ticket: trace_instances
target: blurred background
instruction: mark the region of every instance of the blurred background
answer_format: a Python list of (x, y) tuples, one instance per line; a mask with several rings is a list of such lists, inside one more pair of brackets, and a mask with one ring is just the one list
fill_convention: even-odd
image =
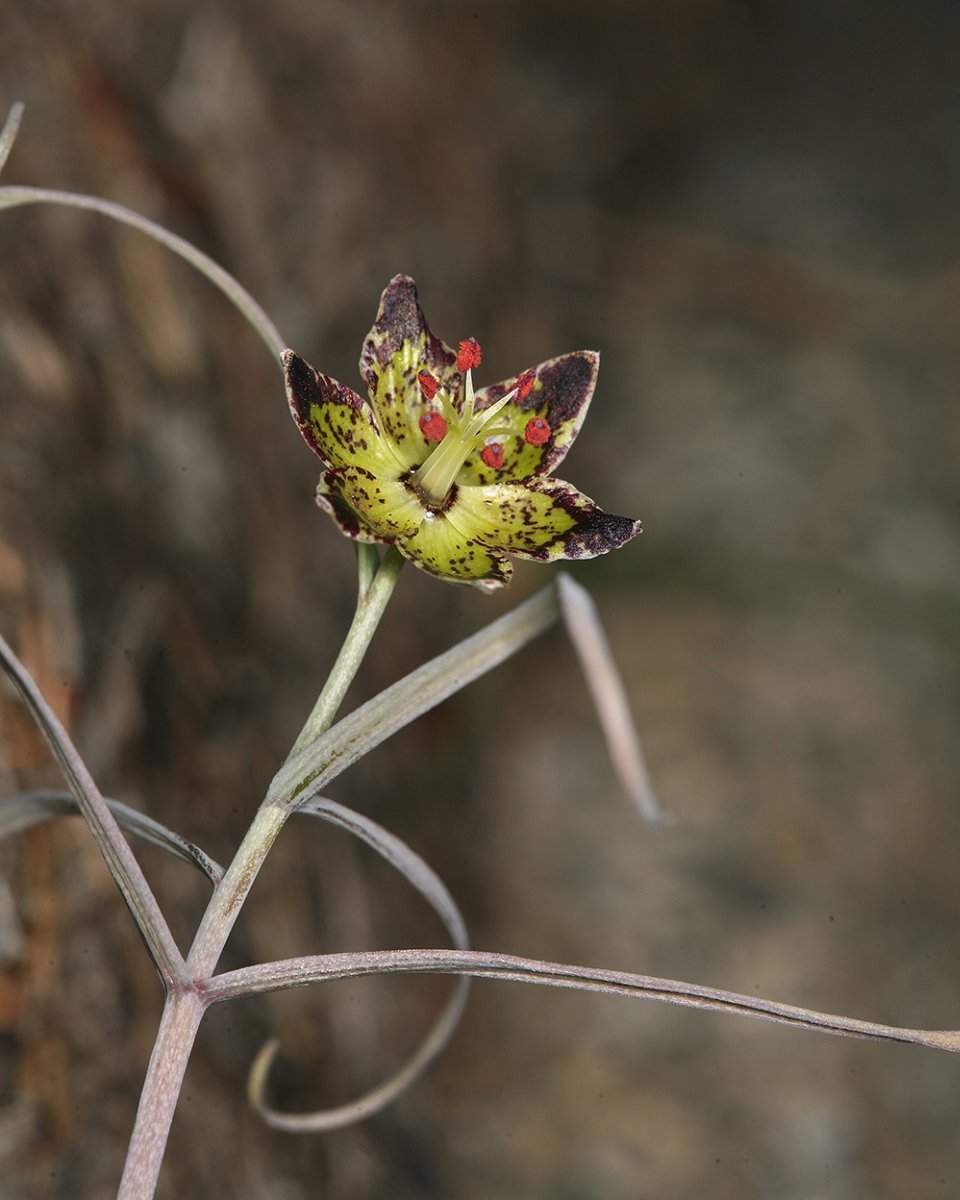
[[(399, 270), (414, 275), (432, 328), (449, 341), (478, 336), (488, 383), (568, 349), (598, 348), (604, 359), (590, 420), (561, 472), (610, 511), (643, 517), (645, 536), (614, 556), (573, 568), (595, 595), (623, 670), (658, 791), (676, 824), (645, 828), (618, 793), (571, 649), (558, 630), (381, 748), (330, 789), (408, 840), (452, 887), (478, 947), (683, 978), (912, 1027), (960, 1027), (958, 456), (960, 449), (959, 7), (942, 0), (908, 6), (865, 0), (630, 0), (414, 3), (1, 0), (0, 104), (28, 106), (4, 181), (93, 192), (130, 205), (198, 243), (250, 287), (295, 349), (350, 386), (381, 288)], [(312, 703), (353, 611), (353, 551), (311, 501), (318, 467), (288, 418), (277, 369), (254, 333), (211, 286), (146, 238), (87, 214), (37, 207), (0, 214), (0, 625), (63, 715), (101, 786), (228, 859)], [(723, 1017), (488, 982), (476, 985), (461, 1030), (436, 1068), (385, 1115), (324, 1138), (270, 1132), (246, 1107), (245, 1070), (266, 1035), (283, 1041), (271, 1098), (292, 1111), (344, 1101), (403, 1061), (447, 993), (442, 979), (315, 988), (213, 1012), (203, 1027), (174, 1128), (161, 1197), (308, 1198), (851, 1198), (954, 1197), (960, 1189), (960, 1062), (929, 1051), (822, 1037)], [(154, 973), (83, 826), (68, 820), (0, 847), (0, 1192), (6, 1200), (111, 1197), (161, 1005)], [(446, 943), (416, 895), (343, 835), (301, 818), (281, 837), (227, 953), (227, 964), (330, 949)], [(548, 582), (552, 569), (521, 565), (509, 594), (489, 597), (406, 572), (352, 693), (355, 704)], [(5, 690), (0, 713), (1, 793), (58, 782), (42, 744)], [(141, 856), (185, 946), (207, 895), (188, 868), (147, 849)]]

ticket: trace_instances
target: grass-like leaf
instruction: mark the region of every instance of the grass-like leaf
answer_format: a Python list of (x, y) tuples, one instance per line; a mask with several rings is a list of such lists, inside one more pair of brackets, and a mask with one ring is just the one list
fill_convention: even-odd
[(682, 981), (531, 959), (491, 952), (433, 949), (413, 949), (331, 954), (298, 958), (247, 967), (214, 976), (204, 984), (204, 998), (213, 1003), (247, 995), (328, 981), (367, 976), (417, 973), (465, 975), (603, 993), (755, 1018), (804, 1029), (850, 1037), (906, 1043), (955, 1052), (960, 1051), (960, 1031), (922, 1030), (876, 1023), (818, 1011)]
[(93, 780), (81, 756), (29, 673), (4, 639), (0, 636), (0, 664), (14, 684), (49, 745), (80, 810), (137, 925), (161, 976), (168, 985), (175, 981), (188, 982), (186, 965), (150, 887), (113, 814)]
[(505, 615), (411, 673), (354, 711), (285, 762), (270, 784), (267, 800), (294, 811), (316, 792), (383, 741), (500, 663), (553, 624), (560, 614), (556, 588), (551, 584)]
[(24, 110), (24, 105), (20, 102), (16, 102), (11, 108), (6, 121), (0, 134), (0, 170), (4, 168), (17, 135)]
[[(121, 828), (163, 849), (200, 869), (215, 887), (223, 876), (223, 868), (196, 845), (149, 816), (116, 800), (105, 797), (105, 803)], [(80, 815), (80, 806), (75, 796), (67, 791), (38, 789), (20, 793), (0, 801), (0, 839), (14, 835), (39, 824), (63, 816)]]
[[(455, 990), (423, 1041), (406, 1063), (381, 1084), (354, 1101), (334, 1108), (306, 1114), (282, 1113), (270, 1107), (264, 1099), (267, 1078), (278, 1049), (277, 1040), (271, 1040), (264, 1045), (253, 1064), (248, 1084), (248, 1093), (251, 1103), (269, 1125), (288, 1132), (315, 1132), (332, 1130), (355, 1122), (380, 1111), (416, 1080), (446, 1045), (455, 1030), (465, 1004), (469, 982), (466, 976), (460, 976)], [(402, 841), (375, 822), (331, 800), (315, 797), (300, 808), (301, 812), (317, 816), (341, 827), (364, 841), (400, 872), (427, 901), (444, 923), (456, 947), (464, 951), (468, 945), (467, 929), (459, 910), (444, 884), (424, 860)]]
[(611, 761), (624, 790), (642, 816), (650, 822), (662, 822), (668, 819), (657, 799), (647, 770), (623, 682), (591, 595), (568, 575), (559, 575), (557, 584), (560, 606), (565, 625), (581, 664), (606, 741)]

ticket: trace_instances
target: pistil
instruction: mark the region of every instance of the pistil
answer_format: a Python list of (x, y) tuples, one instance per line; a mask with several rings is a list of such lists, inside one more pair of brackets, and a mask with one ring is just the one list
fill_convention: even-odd
[[(410, 477), (409, 484), (431, 508), (440, 509), (449, 495), (457, 476), (470, 454), (483, 445), (494, 430), (489, 428), (493, 419), (503, 407), (518, 395), (521, 382), (494, 404), (478, 413), (474, 412), (475, 398), (472, 377), (472, 367), (480, 365), (482, 354), (479, 343), (472, 338), (460, 343), (457, 368), (464, 374), (464, 396), (460, 412), (441, 394), (439, 398), (447, 428), (439, 443), (420, 467)], [(421, 428), (429, 441), (431, 429), (440, 429), (439, 423), (421, 418)], [(426, 387), (421, 379), (421, 388), (429, 400), (437, 394), (431, 377)]]

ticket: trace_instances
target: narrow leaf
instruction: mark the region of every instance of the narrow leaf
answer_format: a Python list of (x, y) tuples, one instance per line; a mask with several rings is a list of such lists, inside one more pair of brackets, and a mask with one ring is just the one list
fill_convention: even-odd
[(415, 949), (334, 954), (290, 959), (218, 974), (204, 984), (205, 1000), (214, 1003), (243, 996), (321, 982), (366, 976), (417, 973), (465, 974), (478, 978), (500, 979), (651, 1000), (697, 1009), (733, 1014), (841, 1036), (906, 1043), (955, 1052), (960, 1051), (960, 1030), (923, 1030), (876, 1023), (771, 1001), (753, 996), (670, 979), (536, 960), (490, 952), (435, 949)]
[[(165, 850), (200, 869), (215, 887), (223, 876), (223, 869), (196, 845), (145, 814), (116, 800), (104, 797), (105, 803), (121, 828)], [(33, 790), (0, 800), (0, 839), (20, 833), (34, 826), (61, 816), (80, 815), (80, 806), (75, 796), (68, 792), (55, 790)]]
[(4, 167), (14, 144), (24, 111), (24, 104), (16, 101), (11, 107), (6, 121), (0, 134), (0, 171)]
[(588, 592), (567, 575), (559, 575), (557, 583), (561, 611), (566, 628), (579, 658), (606, 740), (611, 761), (625, 791), (643, 817), (651, 822), (664, 822), (668, 817), (657, 800), (647, 769), (625, 689), (594, 603)]
[[(276, 1039), (269, 1040), (257, 1055), (248, 1080), (248, 1095), (252, 1105), (270, 1126), (289, 1132), (320, 1132), (342, 1127), (379, 1112), (416, 1080), (447, 1044), (460, 1020), (470, 981), (461, 975), (454, 992), (421, 1044), (405, 1064), (378, 1086), (352, 1102), (330, 1109), (304, 1114), (284, 1113), (270, 1107), (264, 1098), (269, 1072), (279, 1048)], [(425, 861), (403, 842), (374, 821), (330, 800), (314, 797), (299, 810), (334, 823), (363, 840), (392, 865), (419, 891), (442, 920), (458, 949), (467, 949), (468, 938), (464, 921), (447, 888)]]
[(0, 663), (16, 687), (49, 745), (118, 887), (135, 920), (159, 972), (168, 985), (175, 981), (188, 982), (186, 966), (158, 904), (130, 847), (80, 755), (31, 676), (4, 639), (0, 636)]
[(556, 621), (560, 611), (555, 588), (552, 584), (476, 634), (422, 666), (357, 709), (285, 762), (270, 785), (267, 800), (296, 810), (306, 799), (305, 790), (310, 784), (313, 794), (368, 752), (409, 723), (502, 662)]
[(92, 211), (138, 230), (168, 248), (200, 272), (229, 299), (256, 331), (274, 355), (278, 368), (282, 369), (279, 356), (286, 344), (273, 323), (262, 308), (239, 282), (214, 260), (187, 241), (156, 223), (117, 203), (94, 196), (53, 189), (9, 186), (0, 188), (0, 209), (30, 204), (44, 203)]

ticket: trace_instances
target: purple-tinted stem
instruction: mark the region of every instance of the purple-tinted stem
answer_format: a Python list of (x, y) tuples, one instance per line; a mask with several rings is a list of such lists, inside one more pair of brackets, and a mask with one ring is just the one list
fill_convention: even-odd
[(145, 1079), (118, 1194), (118, 1200), (149, 1200), (154, 1195), (173, 1117), (191, 1051), (206, 1005), (196, 990), (182, 988), (178, 985), (169, 991)]

